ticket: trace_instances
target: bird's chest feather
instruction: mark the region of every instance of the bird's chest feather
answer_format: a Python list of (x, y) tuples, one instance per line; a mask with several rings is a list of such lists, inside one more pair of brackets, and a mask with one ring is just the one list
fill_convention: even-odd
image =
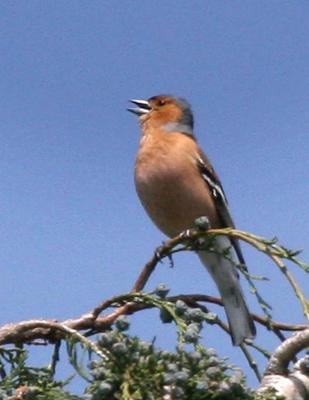
[(201, 197), (196, 194), (198, 190), (203, 191), (205, 183), (201, 179), (199, 181), (202, 187), (192, 186), (191, 177), (196, 171), (196, 166), (193, 159), (188, 156), (189, 152), (184, 148), (176, 148), (175, 146), (163, 147), (159, 144), (155, 147), (149, 147), (142, 150), (137, 159), (135, 171), (135, 181), (137, 192), (144, 207), (151, 218), (154, 222), (163, 232), (169, 236), (173, 236), (184, 230), (193, 226), (195, 218), (204, 215), (205, 201)]
[(159, 144), (150, 148), (150, 147), (141, 152), (140, 153), (136, 162), (135, 175), (135, 180), (137, 191), (142, 201), (152, 202), (154, 201), (163, 205), (167, 202), (171, 203), (172, 198), (183, 192), (186, 181), (185, 171), (190, 163), (190, 161), (184, 153), (180, 153), (170, 148), (168, 151)]

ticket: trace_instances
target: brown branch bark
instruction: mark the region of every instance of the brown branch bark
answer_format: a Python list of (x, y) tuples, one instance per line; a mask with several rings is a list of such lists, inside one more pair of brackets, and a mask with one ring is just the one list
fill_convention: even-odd
[[(62, 321), (48, 320), (33, 320), (23, 321), (12, 324), (3, 325), (0, 329), (0, 344), (14, 344), (31, 343), (39, 339), (52, 343), (64, 338), (66, 336), (66, 332), (63, 327), (65, 327), (79, 331), (85, 331), (89, 330), (95, 332), (101, 332), (109, 328), (120, 315), (129, 315), (147, 309), (151, 308), (150, 306), (131, 302), (123, 306), (118, 307), (113, 311), (104, 316), (94, 317), (95, 313), (92, 311), (77, 318)], [(188, 305), (198, 302), (204, 302), (223, 306), (221, 299), (211, 296), (199, 294), (191, 294), (187, 295), (183, 295), (168, 297), (167, 301), (175, 302), (179, 299), (185, 301)], [(308, 325), (293, 325), (272, 321), (273, 328), (288, 331), (301, 331), (306, 329)], [(253, 318), (259, 323), (267, 327), (269, 324), (268, 318), (253, 314)], [(100, 311), (104, 311), (113, 305), (112, 300), (107, 300), (100, 305)]]

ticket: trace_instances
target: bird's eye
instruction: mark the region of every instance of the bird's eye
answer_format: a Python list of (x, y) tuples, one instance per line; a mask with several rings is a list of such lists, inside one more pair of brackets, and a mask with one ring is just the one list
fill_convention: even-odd
[(166, 101), (162, 99), (160, 100), (159, 101), (159, 105), (162, 106), (166, 103)]

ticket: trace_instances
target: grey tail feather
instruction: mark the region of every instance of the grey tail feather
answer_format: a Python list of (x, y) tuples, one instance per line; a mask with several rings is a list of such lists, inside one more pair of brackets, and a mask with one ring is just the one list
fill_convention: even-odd
[[(199, 251), (198, 254), (201, 260), (214, 280), (222, 298), (225, 310), (231, 331), (232, 341), (234, 345), (240, 345), (246, 338), (251, 339), (255, 337), (256, 333), (255, 325), (247, 307), (243, 293), (240, 284), (237, 271), (232, 262), (227, 258), (220, 254), (226, 249), (231, 247), (231, 242), (227, 237), (221, 236), (216, 238), (215, 245), (217, 253), (203, 251)], [(234, 250), (230, 249), (231, 256), (234, 256)]]

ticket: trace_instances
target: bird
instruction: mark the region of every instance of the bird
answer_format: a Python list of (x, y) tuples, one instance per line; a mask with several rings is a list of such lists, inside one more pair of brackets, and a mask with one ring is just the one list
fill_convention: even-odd
[[(181, 97), (163, 94), (152, 97), (146, 100), (129, 99), (136, 107), (126, 109), (138, 116), (142, 132), (139, 149), (135, 164), (134, 176), (136, 191), (143, 206), (153, 223), (168, 237), (173, 237), (195, 226), (195, 221), (202, 216), (206, 216), (212, 228), (235, 227), (221, 182), (211, 163), (199, 145), (193, 130), (194, 126), (193, 112), (188, 101)], [(199, 250), (198, 255), (202, 263), (206, 267), (214, 281), (221, 296), (228, 322), (233, 345), (239, 346), (247, 339), (254, 339), (256, 332), (255, 326), (244, 297), (236, 267), (237, 263), (245, 264), (244, 258), (238, 240), (221, 235), (215, 238), (212, 246), (214, 251)]]

